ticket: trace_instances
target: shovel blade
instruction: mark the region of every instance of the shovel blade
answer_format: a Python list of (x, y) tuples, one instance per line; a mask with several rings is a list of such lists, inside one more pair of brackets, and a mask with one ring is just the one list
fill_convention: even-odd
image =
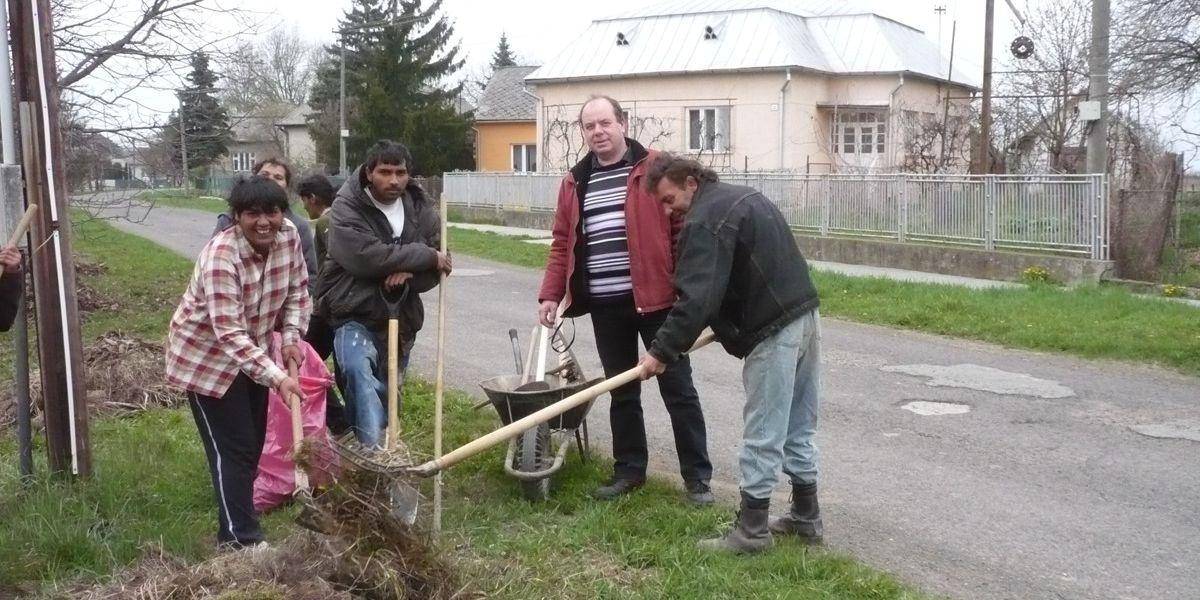
[(389, 511), (392, 517), (408, 526), (412, 526), (416, 520), (420, 497), (419, 491), (406, 483), (399, 481), (395, 481), (388, 487), (389, 503)]

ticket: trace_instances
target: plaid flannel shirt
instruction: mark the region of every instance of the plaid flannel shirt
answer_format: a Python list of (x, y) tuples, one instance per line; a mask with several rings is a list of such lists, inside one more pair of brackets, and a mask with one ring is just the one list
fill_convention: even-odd
[(257, 254), (238, 227), (231, 227), (215, 235), (202, 250), (188, 287), (170, 323), (166, 356), (166, 378), (169, 383), (198, 394), (221, 398), (241, 370), (261, 386), (276, 387), (287, 374), (271, 360), (269, 352), (273, 331), (281, 331), (283, 345), (298, 344), (307, 326), (311, 310), (311, 302), (307, 290), (307, 271), (299, 236), (295, 227), (285, 219), (266, 259)]

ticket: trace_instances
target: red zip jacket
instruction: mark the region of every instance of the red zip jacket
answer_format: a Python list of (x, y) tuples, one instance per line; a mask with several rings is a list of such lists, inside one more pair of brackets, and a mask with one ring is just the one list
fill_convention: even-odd
[[(626, 225), (634, 303), (638, 313), (648, 313), (670, 308), (676, 299), (674, 286), (675, 240), (682, 227), (682, 220), (668, 216), (663, 205), (644, 188), (647, 167), (659, 152), (646, 149), (635, 141), (626, 139), (633, 155), (634, 165), (629, 176), (625, 206)], [(550, 300), (566, 304), (565, 317), (576, 317), (588, 312), (588, 292), (586, 275), (575, 267), (585, 259), (580, 227), (582, 199), (578, 181), (586, 181), (591, 175), (593, 154), (589, 153), (563, 178), (559, 189), (552, 242), (542, 285), (538, 296), (539, 302)]]

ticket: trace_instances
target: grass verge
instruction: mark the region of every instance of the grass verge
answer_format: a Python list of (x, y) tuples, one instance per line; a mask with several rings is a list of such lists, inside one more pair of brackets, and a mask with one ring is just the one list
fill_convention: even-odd
[[(1099, 286), (1065, 288), (1043, 285), (1006, 289), (974, 290), (958, 286), (911, 283), (879, 278), (852, 277), (814, 270), (813, 277), (821, 296), (822, 315), (856, 321), (995, 343), (1016, 348), (1061, 352), (1078, 356), (1155, 363), (1195, 375), (1200, 374), (1200, 314), (1194, 306), (1139, 297), (1121, 289)], [(450, 249), (473, 256), (534, 268), (544, 268), (548, 246), (527, 243), (518, 238), (458, 228), (450, 228)]]
[(160, 191), (153, 190), (145, 192), (141, 200), (148, 203), (153, 202), (155, 205), (191, 209), (214, 213), (221, 213), (227, 211), (228, 205), (225, 199), (213, 196), (199, 195), (194, 192), (185, 192), (181, 190)]
[[(503, 448), (497, 448), (445, 474), (447, 488), (442, 552), (451, 558), (462, 582), (492, 598), (822, 597), (887, 599), (920, 597), (893, 579), (843, 556), (786, 542), (769, 555), (749, 558), (707, 556), (694, 549), (696, 539), (721, 532), (733, 515), (727, 508), (694, 509), (684, 503), (679, 489), (657, 480), (630, 497), (611, 503), (593, 502), (587, 494), (612, 467), (594, 458), (585, 462), (574, 452), (557, 478), (552, 501), (532, 505), (521, 498), (515, 481), (502, 473)], [(0, 524), (0, 596), (18, 595), (76, 582), (102, 580), (136, 560), (151, 543), (187, 560), (201, 560), (212, 555), (216, 512), (203, 454), (190, 414), (180, 409), (155, 409), (131, 417), (96, 419), (92, 431), (95, 478), (85, 482), (64, 482), (43, 476), (23, 487), (11, 467), (0, 470)], [(162, 337), (170, 312), (190, 273), (190, 261), (97, 221), (81, 225), (78, 249), (108, 266), (95, 285), (118, 301), (115, 309), (94, 313), (87, 326), (97, 332), (117, 324), (154, 340)], [(498, 419), (487, 411), (473, 411), (467, 395), (453, 391), (447, 396), (446, 448), (454, 448), (496, 427)], [(428, 451), (433, 389), (416, 380), (406, 387), (404, 427), (410, 446)], [(278, 540), (295, 531), (292, 508), (270, 514), (265, 524), (269, 540)], [(0, 465), (15, 465), (16, 447), (11, 434), (0, 431)], [(42, 448), (36, 449), (39, 473), (45, 473)]]

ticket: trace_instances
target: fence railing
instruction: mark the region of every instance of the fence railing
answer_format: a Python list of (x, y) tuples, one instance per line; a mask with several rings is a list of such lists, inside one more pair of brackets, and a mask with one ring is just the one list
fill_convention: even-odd
[[(1107, 202), (1107, 182), (1104, 175), (949, 175), (893, 174), (815, 175), (763, 172), (732, 172), (719, 174), (724, 182), (753, 187), (777, 204), (794, 229), (822, 235), (853, 236), (939, 244), (1064, 253), (1106, 260), (1109, 256)], [(528, 173), (453, 172), (444, 174), (443, 197), (450, 204), (470, 207), (553, 212), (562, 173)]]

